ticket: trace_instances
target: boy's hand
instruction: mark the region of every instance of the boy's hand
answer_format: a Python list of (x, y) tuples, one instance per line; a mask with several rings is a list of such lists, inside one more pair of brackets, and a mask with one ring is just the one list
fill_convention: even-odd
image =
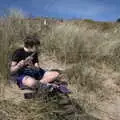
[(23, 60), (22, 60), (17, 64), (19, 68), (23, 67), (25, 65), (25, 61)]
[(33, 57), (29, 56), (25, 59), (24, 64), (26, 65), (30, 65), (30, 66), (34, 64), (32, 63)]

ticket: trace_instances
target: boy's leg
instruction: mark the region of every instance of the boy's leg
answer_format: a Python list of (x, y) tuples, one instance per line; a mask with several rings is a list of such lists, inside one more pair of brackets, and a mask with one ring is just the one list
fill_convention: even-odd
[[(35, 86), (39, 83), (38, 82), (35, 78), (28, 76), (24, 76), (20, 77), (20, 79), (18, 81), (20, 87), (20, 85), (25, 86), (32, 88), (37, 87)], [(55, 71), (48, 71), (46, 72), (45, 72), (41, 80), (40, 79), (40, 83), (46, 84), (47, 83), (53, 82), (59, 75), (59, 73)]]
[(36, 81), (33, 77), (27, 76), (25, 76), (22, 81), (22, 84), (25, 86), (32, 88), (34, 88), (38, 82), (37, 83), (37, 79)]
[(55, 71), (49, 71), (45, 72), (41, 80), (39, 81), (42, 83), (46, 83), (44, 84), (52, 82), (59, 76), (59, 73)]

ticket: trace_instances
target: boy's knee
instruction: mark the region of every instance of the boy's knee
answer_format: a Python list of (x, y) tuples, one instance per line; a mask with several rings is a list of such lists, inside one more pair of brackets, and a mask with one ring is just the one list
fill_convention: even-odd
[(49, 76), (55, 77), (55, 78), (59, 76), (59, 73), (55, 71), (54, 72), (50, 72)]
[(59, 73), (58, 72), (54, 72), (54, 74), (57, 78), (59, 75)]
[(36, 85), (36, 80), (34, 78), (27, 76), (23, 79), (22, 83), (23, 81), (23, 84), (29, 87), (32, 87)]

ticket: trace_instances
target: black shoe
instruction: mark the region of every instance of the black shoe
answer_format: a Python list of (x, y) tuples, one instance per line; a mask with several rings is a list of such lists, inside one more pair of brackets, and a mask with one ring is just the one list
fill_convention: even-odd
[(24, 98), (26, 99), (30, 99), (35, 98), (35, 93), (31, 92), (32, 93), (24, 93)]

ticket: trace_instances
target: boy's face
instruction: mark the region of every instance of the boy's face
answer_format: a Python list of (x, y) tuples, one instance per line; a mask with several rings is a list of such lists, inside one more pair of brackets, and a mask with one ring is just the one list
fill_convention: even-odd
[(37, 48), (34, 44), (33, 46), (30, 46), (27, 48), (29, 52), (34, 52), (38, 49)]

